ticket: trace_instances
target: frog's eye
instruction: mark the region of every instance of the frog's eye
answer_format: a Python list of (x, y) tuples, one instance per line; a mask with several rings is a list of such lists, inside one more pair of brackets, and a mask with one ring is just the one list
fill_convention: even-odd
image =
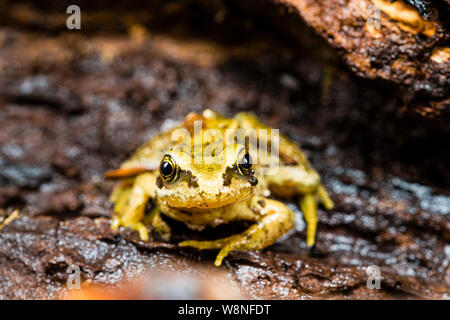
[(178, 174), (178, 167), (170, 155), (165, 155), (162, 160), (160, 164), (160, 174), (162, 178), (165, 182), (172, 182), (177, 178)]
[(244, 149), (240, 151), (238, 157), (238, 167), (241, 174), (246, 175), (250, 175), (252, 172), (251, 168), (252, 166), (252, 161), (249, 152), (246, 150)]

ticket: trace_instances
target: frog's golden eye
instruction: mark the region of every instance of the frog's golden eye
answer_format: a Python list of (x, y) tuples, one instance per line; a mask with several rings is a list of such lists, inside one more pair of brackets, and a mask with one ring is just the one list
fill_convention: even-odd
[(177, 178), (179, 169), (178, 167), (170, 155), (165, 155), (162, 160), (160, 164), (160, 174), (162, 178), (165, 182), (172, 182)]
[(246, 175), (251, 175), (253, 171), (254, 170), (251, 170), (252, 165), (252, 161), (249, 152), (246, 150), (244, 149), (240, 151), (238, 157), (238, 168), (241, 174)]

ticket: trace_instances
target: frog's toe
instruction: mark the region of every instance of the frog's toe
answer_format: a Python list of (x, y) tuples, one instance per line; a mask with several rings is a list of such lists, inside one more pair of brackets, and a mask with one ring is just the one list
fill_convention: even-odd
[(163, 230), (161, 230), (157, 228), (155, 228), (156, 230), (164, 241), (169, 241), (171, 237), (171, 233), (169, 229), (169, 231)]
[(145, 225), (140, 222), (134, 223), (128, 223), (124, 221), (120, 218), (115, 216), (112, 220), (111, 225), (111, 229), (114, 230), (118, 229), (121, 226), (125, 227), (138, 232), (141, 240), (144, 241), (148, 241), (149, 237), (147, 229)]
[(239, 249), (246, 249), (249, 244), (244, 244), (242, 240), (247, 238), (237, 235), (229, 237), (212, 241), (199, 241), (191, 240), (180, 242), (178, 246), (185, 247), (192, 247), (196, 248), (200, 250), (217, 249), (221, 249), (216, 258), (215, 262), (215, 266), (221, 266), (223, 259), (232, 251)]
[(142, 223), (138, 223), (137, 230), (139, 232), (140, 238), (143, 241), (148, 241), (149, 239), (149, 237), (147, 229)]
[(119, 226), (122, 225), (121, 219), (118, 217), (113, 217), (112, 220), (111, 225), (111, 229), (114, 230), (118, 229)]
[(216, 256), (215, 265), (216, 266), (218, 267), (221, 266), (223, 260), (233, 249), (231, 245), (228, 245), (221, 249), (218, 255)]
[(311, 247), (315, 244), (315, 240), (318, 221), (317, 212), (317, 204), (316, 195), (327, 210), (331, 210), (334, 206), (333, 202), (322, 185), (319, 185), (317, 192), (317, 194), (308, 194), (304, 195), (300, 202), (300, 207), (307, 225), (306, 233), (307, 235), (306, 242), (309, 247)]
[(200, 250), (215, 249), (221, 248), (222, 247), (220, 243), (217, 242), (219, 241), (204, 241), (186, 240), (188, 241), (183, 241), (179, 243), (179, 246), (184, 247), (192, 247), (196, 248)]
[(140, 239), (143, 241), (148, 241), (149, 239), (147, 228), (143, 223), (139, 222), (135, 223), (128, 223), (124, 225), (126, 227), (134, 231), (137, 231), (139, 234)]
[(165, 241), (168, 241), (170, 239), (171, 235), (171, 229), (169, 225), (161, 218), (160, 214), (156, 214), (158, 215), (154, 215), (154, 216), (151, 223), (154, 228), (161, 236)]
[(215, 263), (216, 267), (221, 265), (224, 258), (233, 250), (233, 246), (231, 243), (226, 245), (223, 239), (220, 240), (210, 241), (201, 241), (189, 240), (180, 242), (179, 245), (181, 247), (192, 247), (196, 248), (200, 250), (217, 249), (221, 249), (219, 253), (216, 258)]
[(199, 249), (198, 246), (199, 241), (198, 243), (198, 241), (188, 240), (187, 241), (183, 241), (178, 244), (181, 247), (194, 247)]
[(318, 220), (317, 217), (317, 204), (314, 195), (308, 194), (304, 196), (300, 202), (300, 207), (303, 214), (306, 222), (307, 228), (306, 232), (307, 236), (306, 242), (309, 247), (313, 246), (315, 242), (315, 238)]

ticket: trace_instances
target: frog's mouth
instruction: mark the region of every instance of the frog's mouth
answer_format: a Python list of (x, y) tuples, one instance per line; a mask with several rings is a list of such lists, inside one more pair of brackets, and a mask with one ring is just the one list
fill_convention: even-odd
[(163, 186), (157, 189), (158, 198), (164, 202), (169, 206), (179, 209), (211, 209), (223, 207), (234, 203), (246, 200), (252, 196), (254, 192), (254, 186), (245, 181), (233, 181), (229, 186), (217, 185), (210, 181), (207, 183), (199, 183), (199, 186), (195, 188), (190, 188), (185, 184), (172, 187)]

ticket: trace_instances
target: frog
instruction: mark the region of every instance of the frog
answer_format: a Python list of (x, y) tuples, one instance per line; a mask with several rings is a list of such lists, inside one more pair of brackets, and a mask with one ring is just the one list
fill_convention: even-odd
[[(167, 220), (173, 219), (184, 224), (190, 229), (200, 231), (207, 227), (215, 227), (237, 221), (245, 221), (252, 223), (245, 231), (219, 239), (201, 241), (187, 239), (177, 244), (181, 247), (189, 247), (201, 250), (219, 250), (214, 263), (218, 267), (230, 252), (238, 250), (261, 250), (273, 244), (295, 226), (295, 214), (286, 202), (295, 200), (303, 214), (306, 225), (306, 244), (310, 247), (314, 246), (318, 221), (317, 214), (318, 205), (322, 205), (329, 211), (335, 206), (322, 183), (319, 175), (298, 145), (286, 136), (265, 125), (252, 112), (240, 112), (230, 119), (209, 109), (199, 113), (190, 112), (182, 122), (170, 129), (160, 133), (137, 149), (133, 155), (122, 163), (118, 169), (106, 172), (106, 178), (119, 180), (109, 199), (114, 205), (111, 226), (113, 230), (124, 227), (138, 232), (141, 241), (149, 241), (149, 228), (154, 228), (166, 242), (171, 239), (171, 228)], [(264, 145), (277, 148), (261, 154), (260, 161), (252, 161)], [(237, 139), (237, 132), (244, 132), (245, 139)], [(150, 201), (153, 205), (151, 210), (146, 210)], [(245, 136), (245, 132), (252, 132), (252, 137)], [(269, 132), (277, 135), (262, 134)]]

